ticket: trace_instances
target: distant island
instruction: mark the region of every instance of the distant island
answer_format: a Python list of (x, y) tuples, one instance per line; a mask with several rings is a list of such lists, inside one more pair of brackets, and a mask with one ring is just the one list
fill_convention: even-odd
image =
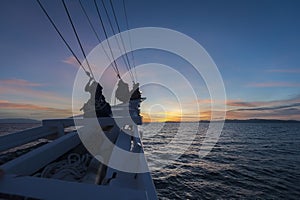
[(231, 119), (226, 119), (225, 122), (226, 124), (226, 122), (231, 123), (300, 123), (300, 121), (294, 120), (287, 120), (271, 119), (249, 119), (245, 120)]
[(31, 119), (21, 118), (3, 118), (5, 119), (0, 119), (0, 124), (5, 124), (3, 123), (8, 124), (30, 124), (41, 123), (41, 121)]
[[(294, 120), (287, 120), (271, 119), (248, 119), (244, 120), (234, 119), (227, 119), (226, 118), (225, 123), (300, 123), (300, 121)], [(209, 123), (212, 121), (208, 120), (201, 120), (198, 122), (203, 123)], [(167, 121), (164, 123), (178, 123), (178, 121)], [(191, 122), (186, 122), (189, 123), (193, 123), (196, 121), (189, 121)], [(220, 121), (213, 121), (216, 122), (222, 122)]]
[[(234, 119), (227, 119), (226, 118), (225, 123), (300, 123), (300, 121), (294, 120), (288, 120), (270, 119), (248, 119), (244, 120)], [(3, 119), (0, 119), (0, 124), (36, 124), (34, 123), (38, 124), (42, 122), (41, 121), (32, 119), (20, 118), (7, 118)], [(212, 121), (206, 120), (200, 120), (199, 123), (209, 123)], [(167, 121), (164, 123), (180, 123), (180, 121)], [(183, 121), (186, 123), (194, 123), (198, 121), (196, 121)], [(220, 121), (213, 121), (216, 122), (222, 122)], [(147, 122), (144, 123), (147, 124)]]

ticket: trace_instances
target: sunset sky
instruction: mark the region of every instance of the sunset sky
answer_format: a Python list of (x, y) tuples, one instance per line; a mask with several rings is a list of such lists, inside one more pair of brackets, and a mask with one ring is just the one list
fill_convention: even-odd
[[(196, 1), (126, 0), (129, 28), (150, 27), (160, 27), (172, 29), (183, 33), (195, 40), (204, 47), (216, 64), (223, 78), (227, 97), (227, 118), (232, 119), (265, 118), (270, 119), (289, 119), (300, 120), (300, 11), (300, 2), (296, 0), (280, 1), (276, 0), (220, 1)], [(72, 99), (73, 84), (78, 68), (71, 54), (65, 46), (41, 10), (36, 1), (32, 0), (1, 0), (0, 5), (0, 23), (1, 27), (0, 44), (1, 65), (0, 82), (0, 118), (26, 118), (39, 119), (59, 117), (68, 117), (72, 115), (71, 103)], [(143, 94), (148, 97), (142, 107), (142, 113), (147, 121), (151, 117), (153, 121), (176, 120), (182, 120), (189, 121), (210, 118), (210, 103), (215, 100), (210, 98), (203, 80), (195, 78), (188, 63), (175, 55), (165, 52), (148, 49), (148, 50), (134, 52), (134, 56), (137, 66), (149, 63), (159, 63), (184, 72), (196, 89), (196, 102), (186, 93), (182, 85), (173, 85), (175, 91), (179, 91), (177, 95), (182, 99), (182, 109), (173, 97), (160, 88), (142, 86)], [(51, 1), (41, 0), (41, 1), (77, 54), (81, 55), (71, 28), (63, 9), (61, 1), (55, 0)], [(93, 49), (98, 43), (81, 11), (77, 0), (66, 0), (87, 53)], [(144, 79), (148, 79), (162, 75), (168, 82), (173, 78), (148, 65), (149, 72), (137, 74), (138, 80), (142, 83)], [(122, 0), (114, 0), (121, 30), (126, 30)], [(93, 1), (87, 0), (84, 4), (94, 23), (98, 23)], [(201, 113), (199, 118), (194, 112), (191, 105), (200, 104)], [(104, 40), (104, 35), (99, 25), (97, 25), (99, 35)], [(118, 80), (114, 76), (108, 78)], [(109, 83), (100, 83), (104, 86)]]

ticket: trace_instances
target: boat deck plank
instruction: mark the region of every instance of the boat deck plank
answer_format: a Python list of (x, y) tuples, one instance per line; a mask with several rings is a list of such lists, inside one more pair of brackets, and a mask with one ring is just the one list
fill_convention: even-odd
[(86, 199), (96, 199), (109, 200), (113, 199), (132, 200), (148, 199), (146, 191), (142, 190), (133, 190), (125, 188), (119, 188), (106, 186), (102, 186), (91, 184), (84, 184), (75, 182), (71, 182), (59, 180), (42, 178), (30, 177), (24, 177), (4, 176), (0, 181), (0, 193), (19, 195), (28, 197), (48, 200), (65, 199), (79, 200)]
[(52, 127), (38, 127), (34, 128), (18, 132), (6, 135), (0, 137), (0, 152), (31, 142), (44, 137), (54, 134), (57, 132), (57, 129)]
[(58, 158), (62, 155), (76, 146), (81, 142), (76, 131), (71, 133), (59, 138), (52, 142), (31, 151), (23, 155), (0, 166), (1, 169), (5, 171), (5, 173), (19, 175), (24, 175), (22, 176), (30, 175), (34, 173), (44, 166)]

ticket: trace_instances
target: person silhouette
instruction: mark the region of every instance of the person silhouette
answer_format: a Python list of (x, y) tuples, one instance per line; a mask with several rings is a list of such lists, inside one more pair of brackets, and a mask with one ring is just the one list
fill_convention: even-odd
[(135, 83), (133, 86), (133, 88), (130, 93), (131, 95), (130, 100), (136, 100), (141, 99), (141, 93), (139, 89), (139, 83)]
[(96, 115), (99, 119), (99, 117), (111, 117), (112, 115), (111, 106), (106, 102), (105, 98), (102, 93), (103, 87), (96, 81), (93, 79), (87, 71), (87, 74), (90, 78), (88, 82), (85, 87), (85, 91), (90, 93), (90, 99), (84, 105), (80, 110), (83, 110), (84, 112), (84, 116), (87, 117), (92, 116), (94, 111), (95, 113), (96, 111)]
[(122, 102), (123, 103), (128, 103), (130, 99), (130, 96), (129, 87), (127, 83), (125, 83), (121, 78), (118, 83), (118, 87), (115, 94), (116, 98)]

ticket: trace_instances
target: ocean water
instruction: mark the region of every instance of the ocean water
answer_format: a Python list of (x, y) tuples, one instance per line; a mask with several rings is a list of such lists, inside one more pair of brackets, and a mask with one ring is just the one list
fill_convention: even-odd
[[(159, 199), (300, 199), (300, 124), (292, 123), (288, 124), (284, 123), (226, 123), (217, 143), (205, 158), (199, 158), (198, 153), (209, 124), (201, 123), (168, 123), (164, 124), (160, 123), (152, 123), (150, 124), (145, 124), (139, 128), (143, 134), (143, 140), (144, 148), (158, 194)], [(19, 130), (29, 128), (36, 125), (0, 125), (0, 133), (5, 134)]]
[(23, 130), (29, 129), (35, 127), (40, 126), (40, 124), (36, 123), (23, 123), (19, 124), (13, 123), (0, 123), (0, 137), (1, 135), (5, 135), (11, 133), (12, 133)]
[[(217, 143), (212, 150), (206, 157), (201, 158), (197, 155), (209, 124), (200, 123), (194, 141), (179, 158), (160, 168), (156, 165), (152, 173), (155, 185), (158, 193), (159, 199), (300, 199), (300, 124), (292, 123), (288, 124), (282, 123), (226, 123)], [(168, 123), (163, 126), (160, 124), (150, 124), (142, 127), (144, 134), (158, 127), (160, 127), (158, 132), (150, 137), (145, 136), (144, 143), (145, 152), (148, 154), (149, 162), (152, 162), (151, 157), (159, 158), (163, 159), (163, 156), (156, 156), (151, 154), (162, 154), (167, 150), (161, 147), (165, 146), (171, 149), (170, 143), (175, 134), (182, 134), (182, 130), (178, 131), (179, 127), (183, 124)], [(191, 129), (185, 128), (184, 132), (195, 132), (194, 128)], [(195, 124), (190, 124), (186, 123), (184, 127), (195, 126)], [(183, 146), (184, 141), (178, 142), (178, 146)]]

